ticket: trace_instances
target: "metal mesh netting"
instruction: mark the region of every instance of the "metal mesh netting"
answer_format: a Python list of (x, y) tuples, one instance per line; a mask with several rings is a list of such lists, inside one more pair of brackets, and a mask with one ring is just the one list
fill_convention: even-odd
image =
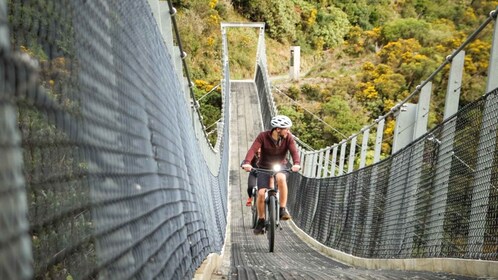
[(71, 279), (91, 278), (128, 279), (170, 279), (189, 278), (209, 252), (221, 251), (226, 225), (226, 193), (228, 170), (228, 125), (222, 126), (225, 133), (219, 146), (222, 165), (214, 176), (207, 166), (193, 133), (189, 104), (185, 97), (172, 57), (168, 52), (147, 1), (55, 1), (26, 0), (6, 2), (10, 38), (1, 38), (3, 47), (1, 53), (2, 90), (0, 94), (0, 279)]
[(373, 258), (417, 258), (440, 257), (498, 260), (498, 157), (496, 120), (498, 116), (498, 93), (497, 89), (464, 108), (456, 115), (391, 157), (379, 163), (343, 176), (319, 179), (307, 178), (295, 173), (291, 176), (289, 186), (289, 207), (298, 226), (310, 235), (325, 245), (360, 257)]

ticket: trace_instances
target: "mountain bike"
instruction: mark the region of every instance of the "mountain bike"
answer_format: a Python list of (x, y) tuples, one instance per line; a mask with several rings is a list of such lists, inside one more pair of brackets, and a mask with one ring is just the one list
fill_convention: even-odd
[[(269, 252), (274, 252), (275, 238), (275, 234), (276, 230), (280, 225), (280, 202), (279, 197), (278, 186), (276, 178), (276, 174), (280, 172), (287, 172), (291, 169), (283, 168), (279, 165), (275, 165), (273, 169), (252, 168), (258, 173), (265, 173), (270, 174), (273, 178), (274, 188), (265, 189), (265, 211), (266, 221), (265, 230), (269, 244)], [(255, 198), (254, 200), (252, 215), (253, 229), (256, 225), (258, 217)], [(256, 188), (256, 192), (253, 191), (253, 195), (257, 196), (257, 186)]]

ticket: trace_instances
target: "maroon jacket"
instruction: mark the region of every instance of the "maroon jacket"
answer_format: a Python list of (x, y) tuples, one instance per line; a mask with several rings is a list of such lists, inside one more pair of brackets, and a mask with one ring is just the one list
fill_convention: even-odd
[(261, 156), (258, 162), (258, 166), (261, 168), (268, 169), (272, 168), (272, 164), (278, 163), (285, 165), (287, 162), (286, 155), (288, 151), (290, 151), (292, 159), (294, 165), (300, 165), (300, 159), (295, 142), (291, 133), (288, 134), (286, 138), (281, 138), (277, 146), (276, 142), (271, 136), (271, 131), (264, 131), (259, 134), (253, 143), (251, 147), (247, 153), (245, 158), (242, 164), (249, 164), (253, 158), (255, 153), (261, 148)]

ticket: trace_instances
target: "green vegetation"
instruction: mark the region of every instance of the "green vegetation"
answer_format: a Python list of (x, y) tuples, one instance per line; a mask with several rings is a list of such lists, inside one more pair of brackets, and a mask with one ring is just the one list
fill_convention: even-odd
[[(276, 97), (280, 111), (293, 117), (296, 124), (294, 133), (314, 148), (320, 148), (336, 143), (387, 112), (396, 104), (405, 98), (445, 60), (488, 15), (498, 5), (498, 1), (473, 1), (469, 3), (455, 0), (445, 1), (407, 0), (401, 1), (373, 0), (348, 1), (344, 0), (294, 0), (290, 1), (264, 0), (213, 0), (207, 1), (194, 0), (190, 1), (176, 1), (175, 5), (181, 8), (179, 15), (181, 22), (184, 45), (188, 50), (194, 78), (216, 85), (221, 77), (221, 46), (219, 25), (220, 21), (257, 21), (266, 23), (268, 68), (271, 76), (287, 75), (289, 58), (289, 46), (301, 45), (302, 71), (306, 75), (298, 82), (276, 81), (272, 84), (294, 100), (291, 105), (286, 97)], [(491, 28), (487, 28), (466, 50), (464, 79), (460, 104), (464, 106), (484, 93), (490, 45)], [(252, 78), (253, 72), (257, 35), (241, 29), (229, 34), (230, 65), (232, 79)], [(449, 67), (434, 78), (429, 127), (441, 121)], [(385, 138), (392, 138), (394, 120), (388, 119)], [(390, 152), (389, 144), (382, 150), (386, 155)], [(326, 124), (316, 119), (310, 112), (324, 120)]]

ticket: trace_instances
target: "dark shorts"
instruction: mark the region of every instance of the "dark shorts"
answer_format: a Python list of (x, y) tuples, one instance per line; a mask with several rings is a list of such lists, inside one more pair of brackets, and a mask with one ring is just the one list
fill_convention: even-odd
[[(262, 189), (270, 187), (269, 186), (270, 179), (272, 175), (268, 173), (263, 172), (259, 172), (257, 175), (257, 181), (258, 189)], [(289, 172), (287, 171), (282, 171), (278, 173), (282, 173), (286, 176), (286, 180), (289, 174)]]

